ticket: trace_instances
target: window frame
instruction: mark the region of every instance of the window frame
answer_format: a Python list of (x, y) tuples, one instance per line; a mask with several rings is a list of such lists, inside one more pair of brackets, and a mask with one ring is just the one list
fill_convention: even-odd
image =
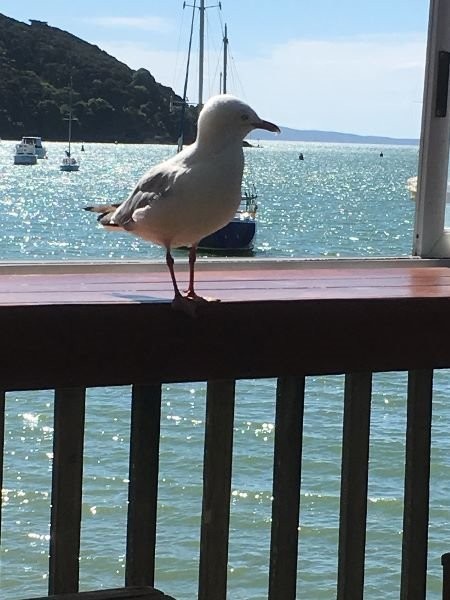
[[(450, 258), (450, 229), (445, 229), (445, 217), (449, 156), (450, 128), (450, 110), (448, 102), (449, 92), (448, 69), (445, 73), (445, 65), (440, 67), (440, 53), (450, 53), (450, 0), (430, 0), (430, 6), (424, 88), (421, 135), (420, 142), (415, 221), (413, 247), (413, 255), (425, 258)], [(445, 115), (438, 114), (438, 100), (445, 103)], [(441, 82), (446, 76), (446, 86), (438, 92), (438, 76)]]

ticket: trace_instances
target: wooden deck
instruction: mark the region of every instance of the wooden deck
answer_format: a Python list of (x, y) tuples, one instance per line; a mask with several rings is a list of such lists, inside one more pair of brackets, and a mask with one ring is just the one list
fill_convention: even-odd
[[(267, 267), (255, 263), (255, 267), (224, 269), (202, 265), (197, 274), (197, 292), (219, 298), (221, 302), (200, 306), (195, 319), (174, 311), (170, 305), (172, 291), (169, 277), (165, 269), (126, 272), (0, 273), (0, 379), (3, 389), (44, 388), (53, 385), (68, 387), (83, 384), (88, 386), (270, 376), (333, 373), (450, 367), (450, 269), (446, 267), (387, 266), (344, 268)], [(49, 363), (54, 368), (51, 383), (45, 376)], [(181, 288), (187, 276), (182, 272), (179, 277)], [(27, 370), (26, 384), (23, 377), (23, 364)]]

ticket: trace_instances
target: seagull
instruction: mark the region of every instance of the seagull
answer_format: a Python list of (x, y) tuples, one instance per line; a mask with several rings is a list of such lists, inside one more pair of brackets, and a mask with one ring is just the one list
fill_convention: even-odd
[[(254, 128), (280, 133), (279, 127), (268, 121), (261, 119), (249, 105), (228, 93), (210, 97), (200, 112), (195, 142), (167, 160), (149, 169), (141, 178), (133, 191), (125, 201), (119, 204), (88, 206), (85, 210), (99, 213), (98, 222), (107, 228), (124, 230), (165, 248), (167, 265), (174, 289), (173, 307), (183, 310), (186, 303), (209, 301), (196, 294), (194, 287), (194, 268), (198, 243), (204, 237), (218, 230), (232, 220), (241, 201), (241, 188), (244, 164), (243, 140)], [(185, 294), (181, 293), (177, 284), (171, 250), (178, 247), (189, 247), (189, 285)]]

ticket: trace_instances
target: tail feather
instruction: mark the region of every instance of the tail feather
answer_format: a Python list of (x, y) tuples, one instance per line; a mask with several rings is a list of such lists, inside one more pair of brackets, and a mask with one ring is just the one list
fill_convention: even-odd
[(117, 225), (109, 221), (116, 210), (120, 206), (120, 202), (116, 204), (95, 205), (84, 207), (83, 206), (84, 210), (96, 213), (99, 213), (97, 219), (98, 222), (105, 226), (113, 226), (117, 227)]

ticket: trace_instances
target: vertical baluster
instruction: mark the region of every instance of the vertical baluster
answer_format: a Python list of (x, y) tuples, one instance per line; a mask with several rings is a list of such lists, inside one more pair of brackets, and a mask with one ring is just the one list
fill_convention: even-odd
[(443, 568), (442, 593), (442, 600), (450, 600), (450, 553), (446, 553), (441, 556), (441, 564)]
[(366, 529), (370, 418), (372, 373), (346, 374), (345, 383), (341, 484), (337, 596), (338, 600), (358, 600), (363, 598)]
[(154, 581), (158, 487), (161, 406), (161, 384), (155, 385), (134, 385), (132, 391), (131, 428), (130, 435), (129, 498), (128, 508), (126, 566), (125, 580), (127, 586), (153, 585)]
[(424, 600), (426, 592), (427, 547), (428, 537), (430, 461), (431, 443), (432, 392), (433, 370), (428, 370), (409, 371), (408, 384), (408, 394), (405, 479), (402, 558), (401, 595), (402, 600)]
[(232, 459), (235, 389), (235, 381), (211, 381), (207, 386), (205, 441), (203, 479), (203, 498), (201, 528), (199, 578), (199, 600), (226, 600), (229, 529)]
[(82, 484), (85, 405), (85, 388), (55, 389), (52, 486), (50, 544), (49, 589), (49, 594), (59, 594), (78, 591)]
[(292, 600), (296, 598), (298, 540), (302, 445), (305, 377), (285, 377), (279, 379), (277, 384), (275, 430), (271, 544), (270, 551), (269, 600)]
[(0, 390), (0, 454), (0, 517), (0, 542), (1, 540), (1, 534), (2, 512), (2, 496), (1, 491), (3, 488), (3, 472), (4, 450), (5, 423), (5, 392)]

